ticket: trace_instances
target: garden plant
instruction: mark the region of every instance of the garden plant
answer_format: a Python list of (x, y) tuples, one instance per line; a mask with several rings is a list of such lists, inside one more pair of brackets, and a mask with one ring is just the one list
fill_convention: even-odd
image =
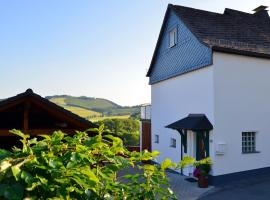
[[(88, 199), (99, 200), (103, 199), (114, 200), (129, 199), (133, 200), (176, 199), (172, 191), (169, 186), (165, 172), (166, 168), (176, 166), (169, 160), (165, 160), (161, 165), (145, 164), (153, 161), (159, 152), (129, 152), (124, 146), (122, 140), (111, 135), (104, 135), (104, 126), (99, 127), (101, 128), (88, 130), (84, 132), (78, 132), (72, 136), (59, 131), (56, 132), (51, 135), (41, 135), (39, 139), (33, 138), (17, 130), (10, 131), (21, 139), (22, 147), (15, 147), (10, 151), (4, 150), (0, 150), (0, 199), (16, 200), (23, 199), (63, 199), (67, 200), (72, 199)], [(141, 172), (137, 174), (126, 174), (121, 177), (121, 169), (137, 168)]]

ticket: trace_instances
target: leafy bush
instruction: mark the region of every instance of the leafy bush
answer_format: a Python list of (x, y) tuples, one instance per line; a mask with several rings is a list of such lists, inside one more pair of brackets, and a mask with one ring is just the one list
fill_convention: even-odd
[(209, 157), (205, 158), (201, 160), (197, 161), (192, 157), (188, 156), (185, 156), (180, 163), (178, 167), (181, 168), (183, 168), (189, 165), (193, 165), (196, 169), (195, 169), (193, 174), (197, 174), (194, 176), (208, 176), (210, 171), (213, 164), (212, 159)]
[[(90, 132), (97, 131), (97, 135), (93, 137), (89, 137), (87, 132), (78, 132), (73, 136), (69, 136), (59, 131), (50, 136), (46, 135), (42, 135), (42, 139), (31, 138), (19, 131), (15, 130), (11, 132), (21, 138), (22, 148), (14, 147), (12, 151), (0, 150), (0, 199), (63, 199), (67, 200), (72, 199), (92, 199), (96, 200), (107, 199), (113, 200), (124, 199), (176, 199), (169, 187), (165, 173), (166, 168), (174, 165), (167, 159), (159, 166), (148, 164), (138, 165), (143, 161), (152, 161), (159, 152), (146, 152), (140, 153), (127, 151), (123, 145), (122, 140), (111, 135), (103, 135), (103, 127), (98, 128)], [(142, 172), (134, 175), (125, 175), (119, 178), (119, 172), (125, 168), (138, 168)]]

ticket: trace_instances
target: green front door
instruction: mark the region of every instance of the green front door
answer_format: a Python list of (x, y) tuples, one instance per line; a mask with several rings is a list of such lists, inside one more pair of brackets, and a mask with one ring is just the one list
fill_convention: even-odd
[(196, 160), (200, 160), (204, 158), (209, 157), (209, 132), (207, 131), (200, 131), (196, 132)]

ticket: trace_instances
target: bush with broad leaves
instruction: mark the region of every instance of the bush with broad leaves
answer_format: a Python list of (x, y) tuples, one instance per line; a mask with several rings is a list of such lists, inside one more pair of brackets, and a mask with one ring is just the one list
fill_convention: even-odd
[[(130, 199), (176, 199), (173, 193), (169, 187), (165, 172), (166, 168), (176, 166), (169, 160), (165, 160), (160, 166), (149, 164), (139, 164), (145, 161), (152, 161), (158, 154), (158, 152), (129, 152), (123, 145), (122, 140), (111, 135), (103, 135), (103, 126), (98, 129), (92, 129), (91, 132), (97, 131), (97, 136), (90, 137), (88, 131), (84, 132), (77, 132), (77, 134), (70, 136), (59, 131), (51, 135), (41, 135), (42, 139), (38, 140), (15, 130), (10, 131), (21, 138), (22, 148), (15, 147), (10, 151), (4, 150), (0, 150), (0, 199), (8, 199), (12, 200), (21, 199), (63, 199), (67, 200), (72, 199), (92, 199), (96, 200), (107, 199), (113, 200)], [(137, 168), (141, 172), (137, 174), (127, 174), (119, 178), (119, 172), (124, 169)]]

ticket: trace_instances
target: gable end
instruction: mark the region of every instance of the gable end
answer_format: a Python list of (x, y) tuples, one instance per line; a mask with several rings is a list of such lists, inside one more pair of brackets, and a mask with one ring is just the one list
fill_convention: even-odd
[[(152, 60), (147, 76), (150, 77), (149, 83), (152, 84), (174, 77), (188, 72), (193, 71), (212, 64), (212, 49), (200, 42), (197, 38), (174, 11), (170, 4), (167, 9), (158, 40)], [(169, 45), (169, 35), (170, 31), (175, 28), (177, 29), (177, 41), (176, 45), (170, 48)]]

